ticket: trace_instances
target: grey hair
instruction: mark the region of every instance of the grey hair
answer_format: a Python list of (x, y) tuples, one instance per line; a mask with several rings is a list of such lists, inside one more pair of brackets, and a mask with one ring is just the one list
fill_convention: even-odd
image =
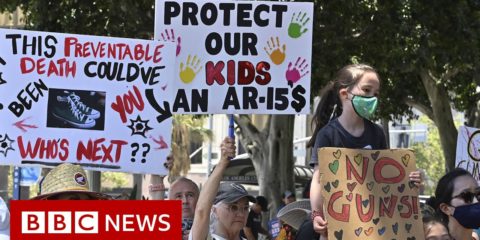
[(214, 212), (214, 208), (215, 208), (219, 207), (222, 202), (218, 202), (218, 203), (213, 205), (210, 214), (210, 222), (209, 229), (211, 234), (215, 234), (216, 230), (216, 227), (218, 223), (218, 218)]

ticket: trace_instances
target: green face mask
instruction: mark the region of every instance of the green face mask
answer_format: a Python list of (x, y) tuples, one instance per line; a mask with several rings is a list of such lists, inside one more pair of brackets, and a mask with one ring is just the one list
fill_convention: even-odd
[(356, 113), (361, 117), (370, 120), (373, 115), (374, 114), (378, 104), (378, 98), (374, 96), (369, 97), (351, 94), (353, 95), (352, 101), (352, 105)]

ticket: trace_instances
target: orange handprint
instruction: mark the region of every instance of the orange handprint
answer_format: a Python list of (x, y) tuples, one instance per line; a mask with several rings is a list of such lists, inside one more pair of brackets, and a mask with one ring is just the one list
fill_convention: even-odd
[(286, 46), (284, 43), (282, 47), (280, 45), (279, 37), (276, 37), (276, 44), (273, 37), (271, 37), (270, 41), (267, 41), (267, 47), (264, 47), (265, 52), (267, 53), (274, 64), (279, 65), (284, 61), (286, 56), (285, 52), (286, 50)]

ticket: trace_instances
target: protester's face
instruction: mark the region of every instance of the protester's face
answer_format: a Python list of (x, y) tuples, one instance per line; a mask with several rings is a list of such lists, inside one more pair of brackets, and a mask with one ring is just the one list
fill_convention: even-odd
[(478, 201), (476, 197), (473, 193), (475, 193), (476, 189), (478, 188), (478, 184), (474, 179), (474, 178), (469, 175), (465, 175), (463, 176), (457, 177), (454, 182), (454, 189), (452, 195), (451, 206), (455, 207), (477, 203)]
[(262, 209), (260, 205), (256, 203), (255, 203), (252, 208), (254, 212), (258, 214), (262, 212)]
[(446, 227), (442, 224), (437, 222), (430, 225), (429, 224), (429, 228), (426, 228), (425, 231), (425, 239), (428, 240), (451, 240), (451, 238)]
[(248, 199), (245, 197), (233, 203), (225, 203), (221, 202), (219, 206), (215, 208), (215, 212), (218, 219), (218, 223), (227, 231), (232, 232), (236, 232), (241, 230), (246, 224), (247, 219), (249, 211), (249, 204)]
[(285, 201), (285, 204), (288, 204), (296, 201), (296, 198), (293, 196), (288, 196), (290, 197), (286, 197), (284, 201)]
[(171, 194), (169, 195), (169, 199), (174, 200), (182, 200), (182, 218), (193, 218), (198, 198), (198, 191), (197, 193), (195, 187), (191, 185), (192, 184), (187, 182), (181, 181), (179, 181), (174, 184), (171, 188)]
[(380, 82), (376, 73), (368, 71), (363, 74), (363, 75), (354, 87), (352, 88), (351, 93), (357, 95), (370, 97), (373, 96), (377, 96), (378, 98), (380, 87)]
[(48, 200), (91, 200), (92, 198), (88, 195), (81, 193), (63, 193), (56, 195), (47, 199)]

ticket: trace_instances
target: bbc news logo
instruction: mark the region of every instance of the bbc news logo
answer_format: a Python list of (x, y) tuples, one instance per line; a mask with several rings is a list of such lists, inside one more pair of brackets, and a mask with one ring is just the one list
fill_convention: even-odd
[(181, 239), (181, 201), (176, 201), (27, 201), (11, 201), (11, 239), (21, 240), (52, 239), (66, 240), (71, 239), (79, 240), (96, 239)]
[(98, 218), (98, 212), (84, 212), (80, 211), (76, 212), (62, 211), (52, 211), (48, 212), (38, 211), (26, 211), (21, 213), (22, 224), (21, 233), (24, 234), (66, 233), (98, 234), (98, 227), (99, 223)]

